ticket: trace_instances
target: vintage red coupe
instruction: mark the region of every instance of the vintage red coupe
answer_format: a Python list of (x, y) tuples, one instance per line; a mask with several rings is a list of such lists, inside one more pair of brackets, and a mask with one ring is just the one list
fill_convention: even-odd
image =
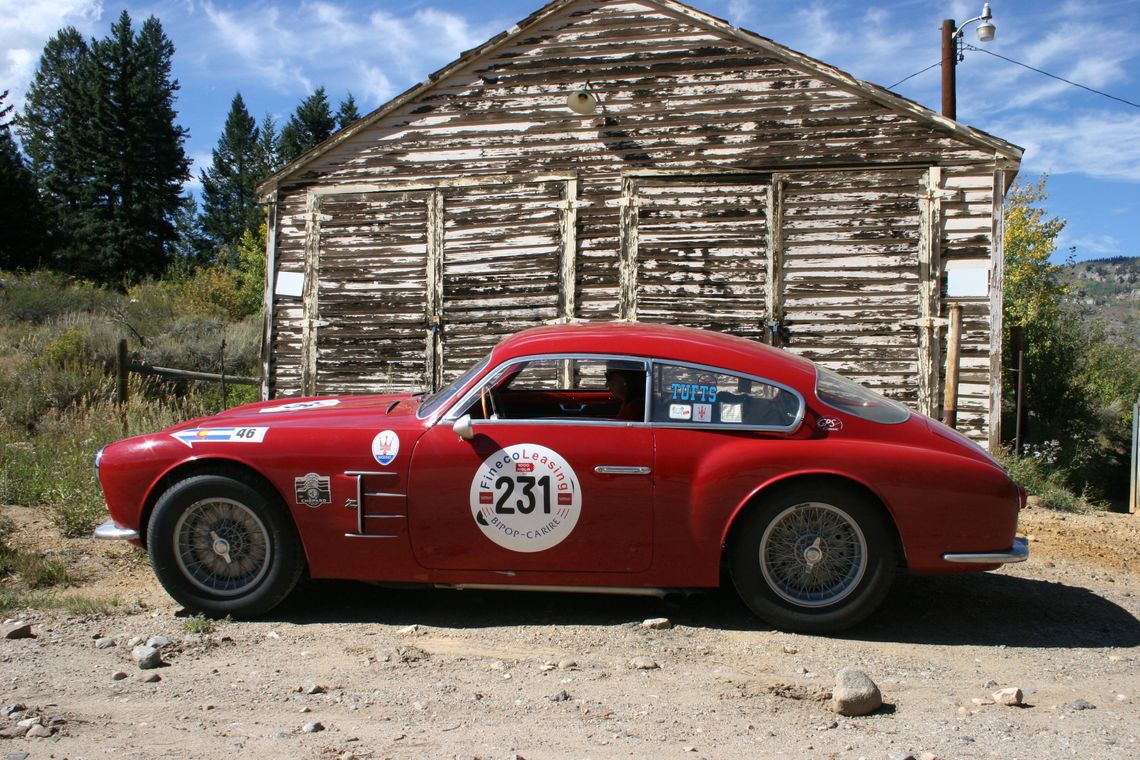
[(981, 447), (948, 428), (797, 356), (747, 340), (686, 328), (632, 324), (572, 324), (532, 329), (507, 338), (469, 371), (435, 394), (318, 398), (257, 403), (108, 445), (96, 463), (111, 517), (95, 536), (130, 540), (148, 549), (156, 574), (172, 597), (191, 611), (255, 617), (284, 600), (302, 575), (465, 588), (612, 590), (633, 593), (716, 587), (726, 571), (747, 606), (772, 625), (789, 630), (831, 632), (859, 623), (881, 603), (899, 566), (919, 574), (977, 571), (1027, 559), (1027, 543), (1014, 535), (1025, 494)]

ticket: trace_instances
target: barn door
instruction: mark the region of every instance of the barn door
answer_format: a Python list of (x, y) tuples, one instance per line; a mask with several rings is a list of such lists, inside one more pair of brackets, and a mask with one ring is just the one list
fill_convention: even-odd
[(788, 348), (916, 408), (922, 379), (919, 366), (924, 312), (922, 294), (920, 201), (922, 170), (831, 172), (788, 176), (783, 190), (781, 330)]
[(560, 289), (563, 248), (561, 219), (566, 181), (448, 189), (444, 197), (440, 332), (442, 359), (441, 379), (445, 382), (466, 370), (501, 339), (520, 330), (550, 322), (560, 317)]
[(637, 178), (632, 187), (636, 209), (635, 256), (631, 263), (633, 308), (626, 314), (641, 321), (680, 324), (724, 332), (758, 340), (763, 338), (766, 315), (766, 300), (769, 179), (766, 175), (737, 176)]
[(429, 192), (378, 192), (326, 196), (321, 201), (320, 254), (316, 299), (315, 358), (309, 394), (374, 393), (425, 387), (425, 335), (427, 328), (424, 306), (427, 290)]

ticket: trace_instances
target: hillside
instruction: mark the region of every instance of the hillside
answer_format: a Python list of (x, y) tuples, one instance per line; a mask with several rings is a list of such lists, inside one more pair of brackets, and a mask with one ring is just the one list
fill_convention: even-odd
[(1106, 259), (1083, 261), (1066, 268), (1066, 281), (1073, 288), (1069, 300), (1079, 305), (1084, 312), (1101, 318), (1107, 326), (1109, 335), (1116, 341), (1140, 347), (1140, 257), (1117, 257)]

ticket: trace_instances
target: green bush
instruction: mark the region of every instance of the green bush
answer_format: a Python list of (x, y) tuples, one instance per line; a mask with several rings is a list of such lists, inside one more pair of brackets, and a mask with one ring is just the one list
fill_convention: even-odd
[(57, 334), (43, 350), (38, 358), (40, 364), (61, 368), (92, 363), (92, 352), (87, 342), (85, 333), (77, 328), (69, 328)]
[(86, 281), (77, 281), (67, 275), (43, 271), (27, 275), (13, 275), (0, 272), (0, 319), (9, 321), (39, 324), (70, 312), (103, 313), (122, 296)]
[(0, 412), (9, 424), (32, 431), (52, 412), (61, 412), (102, 399), (109, 398), (113, 390), (113, 381), (100, 366), (88, 364), (72, 364), (65, 366), (34, 362), (24, 367), (22, 372), (0, 378)]
[(1086, 493), (1076, 494), (1069, 485), (1072, 475), (1066, 468), (1059, 465), (1060, 445), (1057, 441), (1049, 441), (1039, 447), (1029, 447), (1027, 455), (1015, 456), (1010, 448), (1002, 451), (1000, 459), (1014, 481), (1022, 485), (1030, 495), (1039, 497), (1041, 507), (1055, 511), (1076, 512), (1088, 512), (1100, 509), (1101, 505)]

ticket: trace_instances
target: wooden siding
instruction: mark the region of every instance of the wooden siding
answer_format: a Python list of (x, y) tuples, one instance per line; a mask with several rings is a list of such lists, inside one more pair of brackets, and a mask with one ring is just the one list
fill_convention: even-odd
[(780, 321), (786, 347), (915, 407), (919, 400), (919, 337), (921, 310), (919, 299), (919, 204), (921, 172), (914, 170), (829, 173), (789, 177), (784, 190), (783, 312)]
[(560, 223), (563, 183), (552, 182), (501, 187), (475, 187), (449, 191), (444, 197), (443, 310), (443, 375), (445, 380), (465, 370), (505, 336), (523, 329), (554, 321), (559, 316), (560, 264), (562, 253)]
[(316, 394), (379, 392), (427, 385), (425, 355), (428, 241), (427, 219), (430, 195), (424, 192), (331, 195), (322, 199), (315, 389)]
[[(993, 258), (994, 150), (912, 110), (887, 107), (850, 82), (822, 74), (794, 55), (782, 56), (649, 1), (577, 1), (456, 68), (279, 183), (274, 245), (278, 271), (304, 271), (307, 195), (386, 191), (435, 193), (437, 222), (425, 221), (424, 249), (439, 248), (437, 262), (427, 262), (417, 343), (409, 299), (392, 318), (408, 328), (406, 342), (374, 342), (369, 349), (402, 366), (422, 365), (418, 388), (435, 384), (515, 327), (561, 318), (600, 320), (632, 317), (706, 326), (758, 337), (772, 318), (787, 329), (791, 347), (915, 405), (938, 406), (945, 307), (939, 256)], [(270, 396), (301, 393), (305, 320), (315, 318), (317, 341), (350, 303), (320, 300), (336, 290), (322, 263), (317, 304), (277, 296), (272, 304)], [(960, 417), (977, 439), (987, 435), (993, 371), (979, 364), (993, 348), (989, 300), (981, 298), (967, 307)], [(351, 269), (355, 231), (325, 231), (329, 197), (322, 202), (319, 256), (332, 250)], [(566, 94), (588, 85), (600, 100), (598, 113), (582, 118), (566, 109)], [(331, 370), (334, 350), (322, 342), (316, 376)], [(374, 265), (365, 246), (356, 276), (364, 280)], [(924, 185), (929, 167), (940, 168), (936, 188)], [(373, 314), (381, 321), (392, 304), (374, 301)], [(377, 364), (364, 375), (393, 378)], [(346, 384), (352, 377), (348, 363), (336, 370)], [(734, 173), (732, 193), (716, 184)], [(738, 206), (749, 211), (743, 219), (725, 216)]]
[(731, 178), (653, 178), (637, 181), (633, 198), (637, 209), (636, 275), (634, 285), (634, 317), (644, 322), (681, 323), (763, 341), (766, 321), (767, 241), (766, 217), (769, 188), (768, 178), (735, 177)]

